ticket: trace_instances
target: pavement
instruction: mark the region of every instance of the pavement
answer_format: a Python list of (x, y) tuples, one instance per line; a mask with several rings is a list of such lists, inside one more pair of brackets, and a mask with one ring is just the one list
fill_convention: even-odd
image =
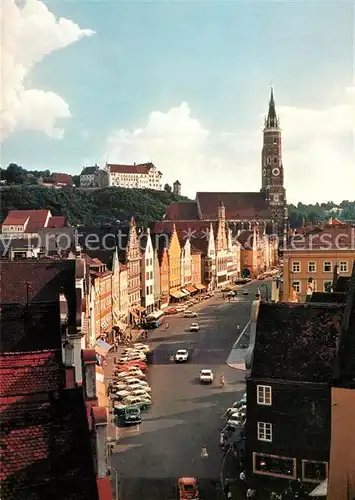
[[(112, 467), (120, 472), (120, 500), (165, 500), (176, 499), (176, 482), (180, 476), (193, 476), (199, 479), (202, 499), (225, 499), (220, 483), (221, 465), (223, 454), (219, 446), (219, 434), (224, 422), (221, 417), (225, 409), (245, 393), (245, 371), (233, 368), (225, 363), (237, 339), (237, 323), (243, 331), (250, 318), (251, 305), (256, 296), (251, 293), (237, 301), (225, 301), (220, 294), (191, 308), (199, 314), (200, 331), (194, 334), (189, 331), (190, 324), (197, 319), (184, 319), (182, 314), (169, 317), (169, 330), (165, 330), (164, 325), (158, 329), (150, 331), (148, 342), (154, 351), (148, 371), (148, 381), (151, 386), (153, 402), (151, 409), (143, 414), (143, 422), (139, 427), (118, 429), (119, 439), (112, 457)], [(216, 383), (211, 386), (201, 386), (198, 379), (201, 368), (212, 368)], [(188, 348), (190, 356), (189, 363), (177, 365), (169, 359), (179, 348)], [(219, 386), (219, 377), (223, 372), (227, 383), (222, 390)], [(208, 459), (200, 458), (202, 446), (207, 447)]]

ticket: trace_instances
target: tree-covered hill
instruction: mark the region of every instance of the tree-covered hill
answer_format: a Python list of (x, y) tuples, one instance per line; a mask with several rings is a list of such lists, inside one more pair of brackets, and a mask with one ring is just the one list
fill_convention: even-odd
[(70, 225), (85, 224), (99, 224), (111, 223), (117, 220), (129, 220), (133, 215), (139, 225), (147, 226), (154, 221), (161, 219), (170, 203), (174, 201), (180, 201), (188, 198), (175, 195), (166, 191), (158, 191), (147, 189), (141, 189), (109, 188), (93, 190), (84, 190), (73, 188), (52, 189), (38, 186), (19, 185), (2, 188), (0, 192), (1, 200), (1, 216), (3, 221), (9, 210), (50, 209), (53, 215), (65, 215)]

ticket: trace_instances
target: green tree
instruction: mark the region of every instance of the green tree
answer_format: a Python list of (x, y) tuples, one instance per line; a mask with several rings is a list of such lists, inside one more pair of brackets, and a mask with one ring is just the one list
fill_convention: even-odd
[(164, 187), (164, 191), (168, 193), (171, 193), (172, 192), (172, 188), (171, 187), (167, 182)]

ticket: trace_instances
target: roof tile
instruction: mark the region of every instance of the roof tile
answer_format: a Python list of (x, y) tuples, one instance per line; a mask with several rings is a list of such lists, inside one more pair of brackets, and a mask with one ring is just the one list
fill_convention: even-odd
[(207, 220), (216, 220), (218, 217), (218, 207), (221, 201), (224, 203), (226, 220), (249, 218), (273, 218), (266, 201), (265, 196), (259, 192), (199, 192), (196, 195), (196, 200), (201, 213), (202, 219)]

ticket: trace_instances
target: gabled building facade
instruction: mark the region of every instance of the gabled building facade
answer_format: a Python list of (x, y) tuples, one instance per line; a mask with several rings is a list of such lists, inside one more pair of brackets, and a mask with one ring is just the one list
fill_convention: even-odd
[(130, 317), (130, 323), (140, 323), (142, 314), (144, 309), (141, 305), (141, 253), (139, 241), (134, 218), (132, 217), (128, 228), (121, 229), (122, 233), (120, 233), (123, 237), (121, 240), (123, 249), (125, 245), (124, 256), (128, 271), (128, 293)]
[(141, 295), (142, 305), (145, 309), (146, 314), (150, 314), (154, 309), (155, 296), (154, 295), (155, 292), (154, 287), (154, 255), (152, 242), (150, 233), (150, 229), (148, 227), (146, 234), (140, 236), (139, 240), (142, 253), (141, 268)]
[(158, 251), (159, 266), (160, 278), (160, 309), (164, 309), (169, 305), (170, 291), (170, 281), (169, 264), (169, 260), (168, 245), (162, 244)]
[(181, 253), (181, 288), (191, 284), (192, 280), (192, 269), (191, 248), (191, 244), (189, 238), (181, 239), (180, 237)]
[(143, 164), (124, 165), (120, 164), (107, 164), (106, 169), (108, 177), (108, 185), (113, 186), (129, 188), (162, 190), (162, 173), (151, 163), (145, 163)]
[(169, 265), (169, 282), (170, 294), (174, 298), (180, 298), (178, 297), (174, 297), (175, 292), (179, 291), (181, 284), (181, 247), (175, 225), (173, 225), (171, 234), (170, 235), (168, 251)]

